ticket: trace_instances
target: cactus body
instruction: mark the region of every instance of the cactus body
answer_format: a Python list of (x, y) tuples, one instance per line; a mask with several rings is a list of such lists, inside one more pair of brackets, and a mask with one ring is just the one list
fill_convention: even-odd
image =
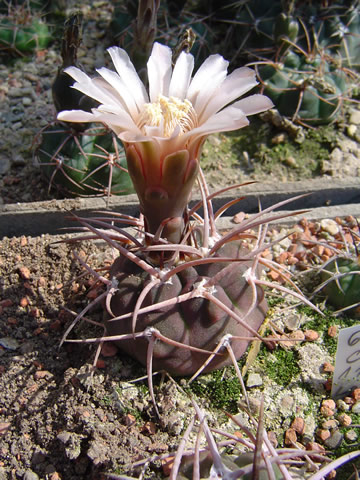
[[(36, 152), (36, 158), (45, 176), (51, 183), (55, 183), (59, 188), (76, 195), (127, 194), (133, 192), (132, 183), (126, 170), (126, 161), (122, 146), (115, 136), (101, 127), (88, 128), (84, 133), (77, 132), (68, 127), (59, 124), (48, 127), (42, 134), (41, 142)], [(109, 190), (110, 169), (112, 169), (111, 185)]]
[[(154, 312), (139, 315), (135, 330), (140, 332), (149, 327), (154, 327), (166, 337), (181, 343), (212, 352), (223, 336), (229, 334), (248, 338), (254, 336), (248, 330), (216, 305), (205, 298), (197, 297)], [(117, 279), (118, 289), (111, 302), (111, 312), (117, 316), (133, 311), (138, 297), (151, 279), (149, 275), (132, 262), (121, 256), (113, 263), (109, 277)], [(171, 282), (162, 283), (152, 288), (146, 297), (143, 306), (152, 305), (178, 296), (189, 291), (202, 280), (212, 278), (230, 263), (223, 262), (186, 268), (171, 278)], [(249, 268), (250, 261), (231, 264), (226, 273), (214, 286), (214, 296), (242, 317), (248, 312), (253, 298), (251, 288), (243, 276), (245, 271)], [(190, 375), (197, 371), (209, 356), (209, 354), (195, 352), (185, 348), (175, 347), (169, 343), (157, 342), (154, 349), (153, 362), (154, 369), (163, 369), (175, 375)], [(145, 338), (118, 341), (119, 348), (146, 365), (147, 347), (148, 342)], [(254, 309), (246, 320), (247, 324), (257, 331), (264, 320), (267, 308), (262, 289), (257, 286), (257, 301)], [(132, 332), (132, 319), (112, 321), (107, 317), (107, 330), (110, 335), (118, 335)], [(245, 255), (239, 243), (234, 242), (223, 246), (215, 256), (238, 258)], [(206, 371), (219, 368), (230, 363), (230, 357), (222, 351), (221, 355), (216, 356), (211, 362)], [(246, 350), (250, 340), (235, 340), (232, 345), (236, 358), (240, 358)]]
[[(325, 281), (339, 274), (347, 274), (336, 279), (335, 278), (324, 286), (323, 290), (327, 297), (327, 301), (332, 305), (338, 309), (341, 309), (356, 304), (360, 301), (360, 267), (359, 262), (349, 258), (336, 258), (330, 262), (322, 272), (321, 277), (322, 281)], [(359, 316), (360, 314), (359, 310), (357, 308)]]
[(346, 74), (329, 64), (319, 55), (312, 57), (301, 56), (293, 52), (289, 52), (282, 63), (268, 64), (259, 68), (259, 74), (262, 80), (264, 88), (264, 93), (272, 99), (281, 114), (311, 125), (324, 124), (333, 120), (341, 107), (343, 99), (343, 93), (347, 88)]
[(38, 49), (42, 49), (46, 48), (50, 40), (50, 34), (47, 25), (39, 19), (33, 19), (27, 24), (21, 24), (13, 21), (8, 18), (0, 18), (0, 49), (5, 49), (9, 51), (24, 54), (30, 53)]

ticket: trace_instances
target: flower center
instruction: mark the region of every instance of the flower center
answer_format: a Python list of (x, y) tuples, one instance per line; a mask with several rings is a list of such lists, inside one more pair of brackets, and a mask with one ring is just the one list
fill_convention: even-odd
[(166, 137), (170, 137), (173, 133), (176, 127), (180, 129), (179, 133), (180, 135), (194, 128), (197, 124), (197, 120), (196, 113), (190, 101), (186, 99), (182, 101), (179, 98), (160, 95), (159, 96), (156, 102), (145, 104), (140, 118), (139, 127), (143, 130), (145, 126), (158, 127), (162, 125), (163, 131), (163, 135)]

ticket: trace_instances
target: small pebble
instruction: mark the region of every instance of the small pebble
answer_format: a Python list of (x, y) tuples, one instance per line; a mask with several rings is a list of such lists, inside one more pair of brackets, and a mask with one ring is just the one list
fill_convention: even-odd
[(360, 125), (360, 112), (359, 110), (355, 110), (350, 114), (349, 124)]
[(291, 428), (295, 430), (295, 432), (301, 435), (304, 433), (305, 428), (305, 424), (304, 419), (300, 417), (296, 417), (291, 424)]
[(325, 400), (323, 401), (320, 409), (320, 413), (324, 416), (326, 417), (330, 417), (334, 415), (336, 406), (334, 401), (330, 399), (329, 400)]
[(351, 411), (352, 413), (356, 413), (356, 414), (360, 413), (360, 401), (357, 402), (352, 406)]
[(341, 425), (345, 426), (349, 426), (352, 422), (352, 420), (350, 416), (344, 413), (337, 417)]
[(54, 376), (53, 375), (51, 372), (44, 370), (39, 370), (35, 372), (34, 377), (35, 380), (44, 379), (42, 378), (48, 379)]
[[(323, 446), (316, 442), (308, 442), (306, 445), (306, 450), (308, 451), (312, 451), (318, 454), (325, 454), (325, 449)], [(311, 454), (310, 457), (311, 459)]]
[(336, 402), (337, 407), (339, 411), (344, 411), (342, 412), (349, 411), (350, 409), (350, 405), (347, 404), (344, 400), (340, 399), (339, 398)]
[(295, 158), (291, 156), (287, 157), (286, 157), (285, 161), (286, 165), (293, 168), (297, 168), (298, 166), (298, 165)]
[(329, 336), (333, 338), (336, 337), (337, 333), (337, 326), (333, 325), (328, 328), (328, 332), (327, 332)]
[(331, 420), (327, 420), (322, 423), (322, 428), (330, 430), (338, 427), (338, 421), (334, 419), (329, 419)]
[(357, 388), (353, 390), (352, 394), (352, 398), (356, 401), (360, 400), (360, 388)]
[(326, 429), (318, 429), (316, 432), (316, 438), (323, 443), (328, 439), (331, 435), (330, 431)]
[(346, 440), (346, 441), (351, 442), (355, 442), (357, 439), (358, 438), (357, 433), (355, 430), (348, 430), (345, 434), (344, 436)]
[(284, 441), (285, 445), (290, 446), (294, 445), (296, 443), (297, 439), (297, 435), (295, 429), (291, 428), (290, 428), (285, 432), (285, 437)]
[(31, 470), (27, 470), (23, 476), (22, 479), (25, 480), (39, 480), (39, 476), (34, 472)]
[(334, 449), (338, 448), (341, 444), (344, 437), (344, 435), (338, 430), (334, 430), (331, 435), (328, 439), (324, 441), (324, 444), (327, 448)]
[(261, 375), (256, 373), (250, 373), (248, 376), (246, 383), (246, 386), (249, 388), (260, 386), (264, 383), (263, 382)]
[(321, 219), (320, 225), (323, 231), (325, 231), (332, 235), (337, 235), (335, 234), (339, 233), (340, 229), (336, 221), (335, 221), (331, 219), (323, 219), (322, 221)]
[(274, 448), (277, 448), (278, 444), (278, 441), (276, 433), (273, 431), (269, 431), (267, 434), (269, 440), (271, 444)]
[(309, 341), (314, 341), (318, 340), (319, 336), (319, 333), (313, 330), (306, 330), (304, 331), (305, 339)]
[(118, 351), (118, 349), (114, 343), (110, 342), (104, 342), (104, 343), (101, 349), (101, 355), (105, 357), (112, 357), (116, 355)]
[(31, 278), (31, 274), (29, 268), (24, 266), (22, 267), (20, 267), (19, 270), (20, 276), (25, 280), (29, 280)]
[(323, 366), (322, 364), (322, 369), (324, 373), (333, 373), (335, 369), (335, 367), (331, 364), (328, 362), (324, 362)]

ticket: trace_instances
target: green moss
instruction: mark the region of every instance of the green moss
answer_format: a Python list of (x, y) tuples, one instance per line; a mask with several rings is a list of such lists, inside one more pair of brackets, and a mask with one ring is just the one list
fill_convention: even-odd
[(286, 350), (279, 347), (271, 354), (267, 351), (265, 346), (261, 346), (261, 358), (259, 355), (260, 364), (263, 368), (263, 370), (267, 376), (278, 384), (285, 387), (291, 383), (296, 378), (300, 372), (300, 369), (297, 363), (297, 352), (293, 350)]
[[(312, 129), (304, 130), (305, 140), (299, 144), (289, 137), (285, 135), (284, 141), (278, 144), (273, 144), (272, 139), (281, 132), (258, 118), (254, 118), (246, 129), (213, 136), (205, 143), (201, 163), (205, 172), (226, 168), (233, 168), (252, 173), (254, 178), (260, 181), (266, 178), (270, 175), (279, 179), (295, 181), (321, 176), (323, 161), (328, 159), (329, 153), (336, 144), (336, 137), (339, 133), (336, 127), (332, 125), (324, 126), (318, 129)], [(244, 151), (249, 156), (250, 164), (244, 156)], [(290, 158), (295, 159), (292, 164)]]
[(238, 403), (241, 393), (241, 388), (240, 383), (235, 373), (235, 369), (232, 367), (227, 369), (227, 375), (224, 377), (224, 370), (220, 370), (213, 372), (208, 376), (192, 382), (190, 386), (190, 391), (201, 397), (205, 397), (209, 400), (211, 407), (224, 410), (230, 413), (234, 413), (238, 412)]

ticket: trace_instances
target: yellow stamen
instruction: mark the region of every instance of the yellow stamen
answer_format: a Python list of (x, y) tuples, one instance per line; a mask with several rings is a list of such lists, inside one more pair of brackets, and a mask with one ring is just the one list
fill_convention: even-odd
[(180, 128), (180, 135), (190, 130), (196, 126), (197, 122), (196, 117), (196, 113), (190, 101), (186, 99), (183, 101), (178, 98), (174, 97), (169, 98), (159, 94), (158, 101), (151, 103), (144, 104), (144, 109), (140, 117), (139, 126), (142, 130), (146, 126), (160, 126), (163, 122), (163, 135), (166, 137), (170, 137), (178, 125)]

